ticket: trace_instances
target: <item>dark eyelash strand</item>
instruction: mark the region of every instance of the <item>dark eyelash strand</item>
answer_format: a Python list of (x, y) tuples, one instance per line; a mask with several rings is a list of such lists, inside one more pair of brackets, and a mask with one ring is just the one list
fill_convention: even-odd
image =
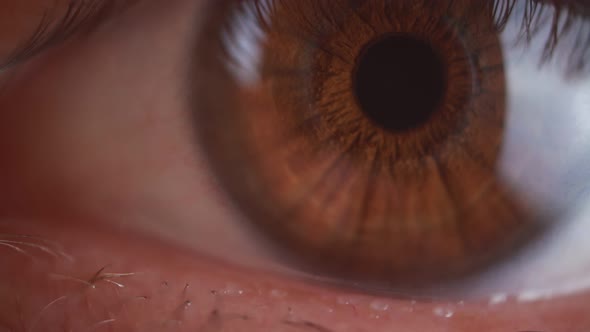
[[(543, 32), (543, 28), (549, 24), (550, 28), (543, 49), (539, 65), (543, 65), (554, 59), (559, 46), (565, 40), (569, 41), (568, 49), (561, 55), (566, 57), (566, 72), (568, 76), (584, 74), (588, 69), (588, 61), (590, 57), (590, 4), (584, 1), (540, 0), (527, 0), (521, 13), (515, 13), (516, 3), (523, 0), (497, 0), (492, 2), (493, 6), (492, 14), (498, 31), (503, 31), (507, 27), (511, 16), (517, 14), (523, 16), (519, 35), (515, 43), (528, 46), (534, 38)], [(548, 6), (553, 7), (553, 14), (549, 17), (547, 10)]]
[[(586, 1), (565, 0), (488, 0), (487, 4), (490, 8), (497, 30), (502, 33), (513, 20), (512, 15), (522, 15), (522, 21), (516, 43), (522, 45), (528, 46), (535, 37), (546, 32), (547, 23), (551, 27), (545, 42), (539, 62), (540, 67), (556, 57), (556, 52), (566, 39), (569, 43), (557, 55), (565, 57), (565, 70), (567, 76), (578, 75), (584, 75), (589, 69), (588, 62), (590, 58), (590, 3)], [(275, 11), (274, 6), (281, 0), (256, 0), (251, 10), (258, 20), (262, 30), (269, 29), (268, 19)], [(333, 17), (334, 13), (329, 10), (323, 10), (322, 6), (323, 2), (313, 3), (318, 7), (315, 12), (325, 13), (329, 22)], [(318, 26), (310, 26), (309, 31), (316, 31)], [(517, 9), (517, 4), (525, 3), (523, 7)], [(549, 9), (553, 9), (553, 14), (549, 15)], [(350, 1), (351, 5), (356, 2)]]
[[(40, 53), (46, 49), (62, 42), (66, 40), (76, 33), (82, 30), (90, 30), (117, 10), (121, 9), (123, 0), (71, 0), (64, 12), (56, 16), (56, 8), (46, 10), (33, 34), (20, 46), (11, 53), (0, 65), (0, 72), (4, 71), (29, 59)], [(124, 6), (136, 1), (125, 1)]]

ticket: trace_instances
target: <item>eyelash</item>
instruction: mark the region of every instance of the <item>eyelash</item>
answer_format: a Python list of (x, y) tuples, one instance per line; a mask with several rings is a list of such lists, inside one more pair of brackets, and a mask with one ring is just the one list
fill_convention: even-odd
[[(590, 3), (582, 1), (570, 0), (525, 0), (524, 13), (515, 13), (516, 4), (524, 0), (488, 0), (487, 4), (494, 8), (491, 12), (498, 32), (504, 31), (510, 22), (512, 15), (522, 14), (522, 21), (519, 34), (516, 43), (527, 47), (535, 37), (540, 34), (547, 25), (551, 27), (540, 58), (539, 65), (543, 65), (555, 58), (558, 49), (564, 39), (568, 39), (575, 42), (565, 50), (565, 54), (558, 54), (565, 57), (566, 63), (565, 70), (567, 76), (580, 74), (590, 69), (587, 62), (590, 57)], [(273, 1), (263, 0), (256, 0), (253, 9), (258, 21), (264, 26), (268, 26), (266, 19), (273, 10)], [(550, 22), (546, 22), (548, 7), (555, 10)], [(320, 2), (317, 9), (326, 13), (327, 17), (331, 15), (330, 10), (324, 11)], [(314, 27), (310, 27), (310, 31), (315, 31)]]
[[(137, 0), (70, 0), (65, 13), (60, 18), (52, 17), (51, 9), (46, 11), (34, 32), (23, 45), (17, 48), (0, 66), (0, 72), (4, 71), (33, 57), (48, 48), (64, 41), (80, 30), (90, 30), (110, 16), (121, 8), (121, 3), (125, 7), (137, 2)], [(573, 22), (582, 17), (589, 17), (590, 8), (588, 4), (576, 1), (565, 3), (559, 0), (546, 0), (547, 3), (537, 0), (527, 0), (526, 10), (523, 16), (523, 21), (520, 39), (530, 42), (540, 30), (544, 23), (541, 19), (543, 13), (548, 3), (554, 6), (556, 11), (551, 23), (551, 33), (546, 42), (541, 62), (544, 63), (552, 59), (561, 38), (570, 33), (577, 33), (568, 61), (569, 65), (568, 71), (576, 71), (583, 70), (586, 66), (586, 60), (590, 47), (590, 33), (581, 29), (575, 32)], [(499, 32), (503, 30), (509, 22), (508, 18), (513, 14), (514, 8), (518, 0), (500, 0), (495, 2), (493, 12)]]
[(56, 15), (56, 8), (46, 10), (32, 35), (20, 46), (15, 49), (0, 65), (0, 72), (4, 71), (26, 61), (47, 49), (68, 39), (78, 32), (89, 32), (99, 24), (103, 22), (114, 14), (137, 2), (137, 0), (70, 0), (64, 14)]
[[(575, 41), (567, 53), (567, 73), (569, 74), (586, 69), (588, 55), (590, 48), (590, 24), (583, 23), (582, 27), (574, 23), (584, 20), (590, 19), (590, 3), (579, 1), (545, 0), (527, 0), (526, 3), (518, 42), (524, 42), (526, 46), (539, 34), (547, 23), (543, 19), (547, 6), (553, 6), (555, 12), (550, 23), (551, 28), (540, 59), (541, 65), (553, 59), (561, 39), (571, 38)], [(503, 31), (508, 25), (510, 16), (514, 13), (515, 4), (521, 0), (501, 0), (495, 2), (492, 11), (498, 31)]]

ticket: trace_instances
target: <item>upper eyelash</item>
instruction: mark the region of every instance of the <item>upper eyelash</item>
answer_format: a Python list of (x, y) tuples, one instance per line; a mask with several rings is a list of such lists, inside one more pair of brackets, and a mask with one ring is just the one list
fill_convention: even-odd
[(79, 31), (83, 29), (91, 29), (108, 17), (117, 9), (121, 9), (121, 1), (126, 6), (138, 0), (71, 0), (64, 13), (59, 16), (55, 15), (55, 8), (46, 10), (42, 16), (40, 21), (32, 35), (20, 46), (15, 49), (0, 65), (0, 73), (33, 57), (48, 48), (66, 40)]
[[(569, 39), (574, 41), (568, 48), (565, 53), (560, 55), (565, 57), (565, 72), (566, 76), (584, 75), (590, 68), (589, 62), (590, 58), (590, 2), (583, 0), (487, 0), (482, 2), (483, 6), (490, 6), (492, 18), (498, 32), (504, 31), (508, 24), (514, 21), (510, 18), (515, 14), (516, 3), (525, 3), (521, 26), (517, 42), (526, 46), (549, 24), (551, 32), (548, 36), (539, 60), (541, 66), (555, 58), (555, 54), (563, 39)], [(274, 10), (274, 2), (270, 0), (255, 0), (252, 14), (255, 16), (261, 25), (261, 29), (270, 29), (267, 20)], [(554, 13), (550, 22), (544, 19), (548, 8), (554, 8)], [(322, 10), (322, 3), (319, 2), (318, 12)], [(314, 26), (309, 30), (314, 32)], [(328, 11), (327, 16), (332, 15)]]
[[(574, 41), (567, 53), (567, 61), (566, 74), (570, 75), (583, 73), (588, 70), (588, 61), (590, 57), (590, 3), (585, 1), (542, 0), (527, 0), (522, 14), (523, 18), (518, 39), (528, 45), (541, 31), (546, 24), (550, 23), (550, 32), (545, 43), (540, 60), (541, 65), (553, 59), (562, 39), (573, 38)], [(513, 15), (515, 6), (520, 0), (499, 0), (491, 2), (493, 6), (492, 14), (498, 31), (503, 31), (509, 22), (509, 18)], [(548, 5), (555, 9), (550, 22), (543, 20)]]
[[(587, 2), (582, 1), (538, 0), (528, 0), (524, 14), (521, 35), (522, 39), (529, 41), (537, 34), (545, 22), (540, 21), (547, 3), (555, 7), (555, 14), (551, 23), (551, 33), (546, 43), (541, 61), (546, 62), (552, 58), (561, 38), (565, 35), (571, 33), (577, 33), (576, 40), (570, 53), (568, 71), (583, 71), (588, 68), (587, 63), (590, 53), (590, 24), (586, 25), (587, 29), (572, 30), (577, 26), (572, 23), (581, 17), (590, 18), (590, 7)], [(25, 61), (36, 55), (48, 47), (55, 45), (67, 39), (76, 32), (83, 28), (90, 28), (107, 17), (121, 0), (71, 0), (65, 13), (60, 18), (52, 17), (51, 9), (46, 11), (31, 37), (22, 46), (17, 48), (0, 66), (0, 72)], [(498, 0), (493, 2), (493, 15), (499, 31), (503, 30), (506, 26), (518, 0)], [(138, 0), (127, 0), (125, 4), (130, 4)]]

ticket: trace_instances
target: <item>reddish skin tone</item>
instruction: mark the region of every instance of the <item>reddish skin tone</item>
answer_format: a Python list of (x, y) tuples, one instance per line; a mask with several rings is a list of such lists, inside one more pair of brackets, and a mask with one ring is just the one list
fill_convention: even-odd
[[(0, 181), (3, 185), (0, 201), (0, 236), (30, 234), (57, 243), (72, 258), (54, 257), (41, 251), (26, 247), (32, 258), (0, 245), (0, 331), (408, 331), (589, 331), (588, 305), (590, 293), (521, 305), (513, 301), (491, 307), (484, 301), (432, 301), (412, 303), (408, 300), (372, 295), (240, 267), (209, 258), (174, 242), (184, 234), (178, 221), (186, 214), (208, 222), (232, 216), (220, 192), (215, 186), (191, 137), (185, 113), (190, 107), (182, 97), (189, 45), (199, 13), (199, 1), (179, 0), (173, 3), (147, 0), (113, 20), (88, 37), (71, 41), (18, 68), (0, 99), (0, 153), (2, 157)], [(440, 305), (454, 308), (454, 315), (448, 319), (433, 313)], [(369, 305), (376, 300), (389, 310), (379, 311)], [(343, 303), (342, 299), (353, 299), (352, 303)], [(122, 276), (111, 273), (136, 273)]]

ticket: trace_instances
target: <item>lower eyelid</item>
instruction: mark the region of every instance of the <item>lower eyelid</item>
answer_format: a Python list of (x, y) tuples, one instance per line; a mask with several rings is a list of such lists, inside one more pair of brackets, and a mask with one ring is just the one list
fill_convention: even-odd
[[(13, 302), (0, 301), (4, 315), (0, 314), (0, 324), (8, 326), (59, 323), (64, 312), (71, 327), (81, 328), (107, 322), (116, 330), (123, 330), (131, 324), (146, 328), (171, 324), (179, 324), (188, 329), (222, 323), (223, 328), (258, 329), (264, 326), (278, 328), (314, 326), (329, 331), (387, 331), (393, 328), (412, 330), (438, 331), (450, 329), (454, 331), (492, 330), (503, 331), (538, 330), (564, 331), (573, 326), (582, 328), (590, 326), (583, 304), (589, 294), (535, 303), (518, 304), (512, 299), (494, 298), (492, 302), (486, 303), (395, 300), (368, 296), (261, 273), (228, 266), (162, 243), (154, 239), (118, 232), (108, 228), (38, 220), (34, 223), (24, 221), (17, 225), (2, 224), (1, 237), (23, 234), (35, 234), (52, 248), (60, 247), (63, 252), (73, 256), (71, 260), (62, 257), (54, 258), (34, 248), (25, 247), (33, 258), (24, 258), (22, 254), (2, 248), (1, 260), (20, 273), (1, 276), (2, 285), (10, 285), (10, 291), (3, 289), (3, 299), (12, 299), (19, 294), (17, 307)], [(15, 322), (15, 310), (21, 310), (22, 322)]]

